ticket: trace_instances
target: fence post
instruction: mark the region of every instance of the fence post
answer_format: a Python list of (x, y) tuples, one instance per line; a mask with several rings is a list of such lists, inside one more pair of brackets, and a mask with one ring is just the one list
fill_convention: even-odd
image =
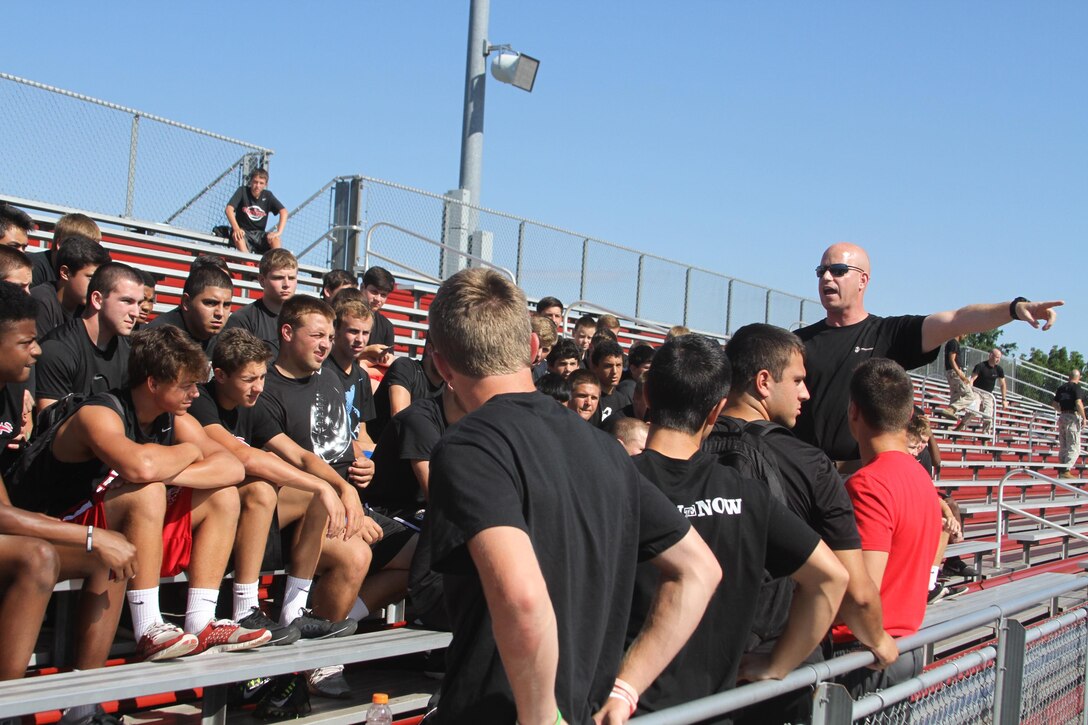
[(689, 298), (690, 300), (690, 285), (692, 268), (688, 267), (685, 276), (684, 302), (683, 313), (683, 325), (688, 326)]
[(638, 268), (636, 284), (636, 289), (635, 312), (636, 317), (641, 317), (641, 305), (642, 289), (645, 254), (640, 254), (638, 260)]
[(728, 284), (727, 291), (726, 324), (725, 335), (730, 336), (732, 329), (732, 319), (733, 297), (734, 279), (730, 279)]
[(841, 685), (827, 682), (820, 684), (816, 689), (813, 699), (812, 721), (813, 725), (849, 725), (853, 718), (853, 701), (845, 687)]
[(523, 220), (518, 224), (517, 247), (516, 265), (515, 272), (515, 280), (518, 285), (524, 287), (522, 283), (523, 248), (524, 242), (525, 226), (526, 222)]
[(1021, 699), (1026, 635), (1026, 630), (1020, 622), (1009, 618), (1002, 618), (999, 627), (999, 635), (995, 665), (995, 686), (993, 720), (994, 725), (1011, 725), (1020, 722)]
[(588, 268), (588, 257), (590, 240), (586, 237), (583, 242), (581, 269), (579, 295), (579, 299), (586, 299), (586, 292)]
[(772, 299), (772, 290), (768, 289), (765, 295), (765, 315), (764, 324), (770, 324), (771, 301)]
[(133, 213), (135, 178), (138, 143), (140, 114), (136, 113), (133, 117), (130, 134), (130, 148), (125, 210), (123, 216), (131, 218)]

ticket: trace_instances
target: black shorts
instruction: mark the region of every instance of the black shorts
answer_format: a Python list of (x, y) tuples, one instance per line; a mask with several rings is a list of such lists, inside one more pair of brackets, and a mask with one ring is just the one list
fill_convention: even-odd
[(382, 527), (383, 536), (380, 541), (372, 545), (373, 557), (370, 570), (372, 572), (382, 569), (392, 561), (416, 534), (417, 530), (410, 527), (398, 517), (394, 518), (373, 509), (368, 509), (367, 514)]

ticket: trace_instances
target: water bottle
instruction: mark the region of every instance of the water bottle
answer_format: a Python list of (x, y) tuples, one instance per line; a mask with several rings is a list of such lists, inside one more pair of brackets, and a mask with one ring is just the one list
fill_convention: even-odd
[(372, 697), (372, 703), (367, 711), (366, 721), (367, 725), (392, 725), (392, 713), (388, 705), (389, 695), (385, 693), (375, 693)]

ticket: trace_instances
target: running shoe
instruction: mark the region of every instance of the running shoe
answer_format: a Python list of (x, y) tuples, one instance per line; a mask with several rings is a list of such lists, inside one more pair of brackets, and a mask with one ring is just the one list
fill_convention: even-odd
[(352, 693), (343, 673), (344, 669), (343, 664), (334, 666), (312, 669), (308, 674), (308, 689), (310, 694), (331, 698), (340, 699), (349, 699)]
[(228, 706), (249, 705), (260, 701), (266, 693), (274, 678), (270, 677), (258, 677), (243, 682), (235, 683), (228, 691)]
[(198, 638), (194, 635), (185, 633), (180, 627), (169, 623), (159, 623), (151, 626), (138, 642), (136, 654), (143, 661), (159, 661), (181, 657), (189, 654), (199, 647), (200, 643)]
[(310, 713), (311, 709), (307, 688), (304, 684), (302, 675), (290, 674), (274, 678), (266, 689), (254, 713), (255, 717), (264, 720), (276, 720), (301, 717)]
[(209, 622), (201, 632), (197, 634), (199, 644), (192, 654), (197, 655), (206, 653), (245, 650), (260, 646), (268, 642), (271, 638), (271, 633), (265, 629), (248, 629), (231, 620), (222, 619)]
[(317, 615), (308, 609), (302, 609), (302, 615), (293, 620), (291, 624), (301, 632), (301, 637), (305, 639), (322, 639), (349, 636), (355, 633), (358, 625), (354, 619), (348, 618), (335, 622)]
[[(124, 721), (122, 717), (111, 714), (106, 712), (100, 704), (95, 706), (95, 711), (81, 718), (69, 718), (67, 713), (58, 721), (58, 725), (123, 725)], [(22, 721), (17, 717), (14, 721), (17, 725)], [(2, 720), (0, 725), (10, 721)]]
[(293, 623), (281, 625), (264, 614), (259, 607), (254, 606), (246, 616), (238, 620), (238, 624), (247, 629), (267, 629), (271, 634), (271, 638), (267, 644), (272, 645), (286, 645), (296, 642), (302, 635), (298, 627)]

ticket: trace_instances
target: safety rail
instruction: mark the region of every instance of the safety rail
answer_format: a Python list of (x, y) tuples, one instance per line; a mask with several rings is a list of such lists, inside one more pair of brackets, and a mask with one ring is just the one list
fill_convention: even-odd
[[(753, 683), (636, 718), (639, 725), (689, 725), (726, 714), (804, 688), (814, 686), (871, 664), (876, 660), (869, 650), (860, 650), (823, 662), (801, 666), (782, 679)], [(1043, 574), (1035, 578), (1041, 583), (1031, 591), (991, 603), (922, 628), (916, 634), (898, 639), (897, 646), (900, 653), (932, 645), (944, 639), (1004, 620), (1039, 605), (1088, 587), (1088, 578), (1059, 574)], [(814, 710), (819, 710), (822, 717), (827, 713), (820, 709), (819, 696), (814, 703)]]
[(996, 512), (996, 539), (999, 544), (995, 554), (995, 568), (1002, 569), (1002, 546), (1000, 545), (1008, 534), (1008, 518), (1010, 514), (1016, 514), (1040, 524), (1041, 527), (1050, 527), (1066, 535), (1088, 542), (1088, 535), (1048, 519), (1028, 512), (1027, 507), (1018, 505), (1024, 501), (1005, 502), (1005, 487), (1010, 484), (1014, 477), (1021, 476), (1041, 481), (1051, 485), (1054, 492), (1059, 487), (1073, 493), (1073, 498), (1088, 501), (1088, 493), (1055, 478), (1025, 468), (1017, 468), (1010, 471), (1003, 476), (998, 486), (998, 498)]
[(666, 333), (670, 326), (659, 322), (642, 319), (632, 315), (607, 308), (588, 300), (580, 299), (567, 306), (563, 312), (564, 327), (559, 334), (566, 334), (566, 327), (569, 322), (570, 313), (577, 309), (584, 311), (594, 311), (599, 313), (610, 314), (620, 319), (635, 323), (646, 330), (659, 330)]

